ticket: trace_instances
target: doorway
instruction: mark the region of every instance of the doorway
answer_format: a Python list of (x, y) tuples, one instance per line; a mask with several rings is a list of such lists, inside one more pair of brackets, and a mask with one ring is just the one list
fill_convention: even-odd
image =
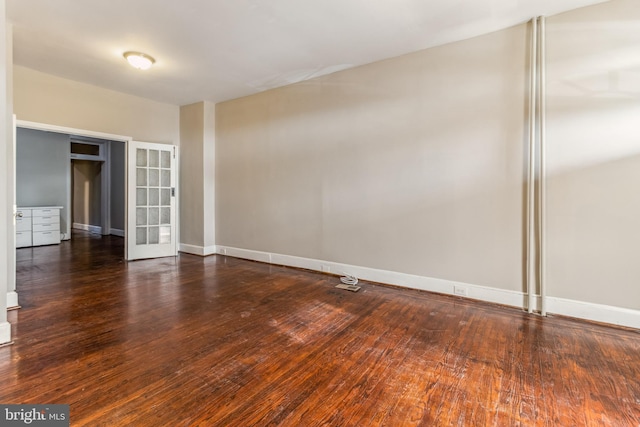
[(104, 168), (104, 162), (89, 160), (81, 160), (71, 159), (71, 202), (70, 209), (72, 229), (88, 231), (93, 234), (103, 234), (102, 199), (102, 183), (104, 178), (101, 176)]
[[(125, 165), (126, 157), (125, 142), (83, 137), (68, 133), (54, 132), (18, 127), (16, 137), (16, 201), (18, 206), (61, 206), (60, 231), (62, 241), (71, 239), (71, 229), (81, 229), (103, 235), (113, 234), (124, 238), (125, 230)], [(78, 145), (99, 147), (99, 154), (87, 153), (79, 154), (72, 149)]]
[(71, 144), (70, 189), (70, 212), (72, 229), (81, 230), (100, 235), (112, 235), (124, 237), (125, 233), (125, 165), (126, 159), (124, 142), (82, 138), (72, 135), (70, 139)]

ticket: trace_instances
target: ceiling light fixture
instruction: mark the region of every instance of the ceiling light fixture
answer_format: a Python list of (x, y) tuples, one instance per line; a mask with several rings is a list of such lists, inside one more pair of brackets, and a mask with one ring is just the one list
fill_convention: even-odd
[(129, 62), (129, 64), (135, 68), (143, 70), (149, 69), (155, 62), (154, 58), (146, 54), (138, 52), (128, 51), (123, 54), (124, 58)]

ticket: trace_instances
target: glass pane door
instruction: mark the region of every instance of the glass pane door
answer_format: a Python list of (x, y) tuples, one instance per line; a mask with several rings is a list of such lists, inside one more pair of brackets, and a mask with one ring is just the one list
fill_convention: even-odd
[(128, 254), (127, 259), (147, 258), (176, 255), (175, 232), (175, 155), (176, 147), (169, 145), (130, 142), (129, 175), (132, 179), (129, 183), (129, 215), (136, 219), (130, 221), (128, 250), (132, 250), (134, 254)]

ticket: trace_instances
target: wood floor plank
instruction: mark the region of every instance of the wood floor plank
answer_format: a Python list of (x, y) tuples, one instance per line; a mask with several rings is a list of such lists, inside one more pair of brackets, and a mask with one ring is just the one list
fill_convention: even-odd
[(18, 288), (22, 309), (9, 312), (15, 344), (0, 349), (0, 403), (70, 403), (72, 426), (633, 426), (640, 426), (640, 334), (636, 331), (610, 327), (559, 317), (539, 318), (518, 310), (430, 293), (364, 283), (358, 293), (335, 290), (336, 278), (323, 274), (218, 256), (203, 258), (189, 255), (124, 263), (122, 239), (80, 233), (61, 245), (17, 250)]

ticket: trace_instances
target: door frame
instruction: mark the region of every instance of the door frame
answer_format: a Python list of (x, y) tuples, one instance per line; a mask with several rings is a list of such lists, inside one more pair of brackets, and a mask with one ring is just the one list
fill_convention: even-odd
[[(126, 151), (128, 143), (134, 138), (127, 136), (93, 131), (82, 129), (53, 125), (42, 123), (20, 120), (16, 120), (16, 129), (20, 128), (44, 131), (105, 140), (111, 141), (124, 142)], [(110, 210), (108, 209), (110, 193), (110, 187), (109, 170), (103, 177), (101, 185), (103, 202), (101, 204), (103, 223), (103, 234), (109, 234), (110, 228)], [(72, 228), (71, 218), (71, 179), (70, 174), (67, 178), (67, 186), (69, 190), (67, 197), (67, 204), (70, 208), (65, 213), (70, 232)], [(17, 153), (14, 150), (14, 170), (16, 169), (15, 165)], [(110, 155), (108, 149), (109, 144), (104, 144), (107, 148), (106, 156)], [(125, 211), (126, 209), (126, 199), (125, 201)], [(125, 228), (125, 238), (126, 236), (126, 226)], [(126, 175), (125, 177), (125, 186), (126, 184)], [(105, 199), (108, 202), (104, 203)]]
[(12, 151), (13, 161), (9, 187), (9, 194), (12, 216), (11, 223), (13, 227), (7, 232), (7, 254), (8, 258), (7, 273), (7, 309), (15, 309), (20, 308), (18, 300), (18, 296), (16, 286), (16, 254), (15, 250), (16, 242), (16, 217), (17, 213), (16, 196), (16, 135), (17, 127), (15, 114), (13, 114), (11, 123), (12, 129)]
[[(91, 156), (73, 155), (70, 156), (71, 165), (69, 183), (70, 192), (69, 195), (69, 216), (73, 218), (74, 206), (74, 161), (91, 161), (100, 164), (101, 193), (100, 208), (100, 216), (101, 220), (99, 226), (101, 230), (101, 235), (107, 235), (112, 234), (111, 219), (111, 169), (112, 161), (111, 154), (112, 142), (117, 143), (121, 142), (112, 139), (108, 140), (93, 138), (88, 139), (86, 135), (71, 134), (70, 137), (71, 144), (78, 142), (84, 143), (83, 138), (87, 138), (86, 143), (99, 145), (101, 153), (98, 160)], [(70, 229), (74, 228), (75, 221), (69, 221)], [(126, 161), (126, 154), (123, 160)], [(124, 227), (122, 231), (124, 234)], [(117, 234), (123, 237), (123, 235)]]

